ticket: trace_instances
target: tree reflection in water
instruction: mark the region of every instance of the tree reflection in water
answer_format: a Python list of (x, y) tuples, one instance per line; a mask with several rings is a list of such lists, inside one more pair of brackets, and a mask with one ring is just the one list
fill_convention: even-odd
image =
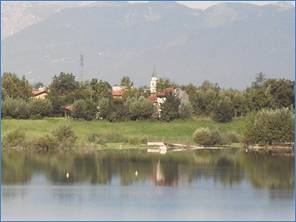
[[(47, 178), (50, 183), (63, 185), (70, 184), (85, 183), (94, 184), (108, 184), (113, 183), (115, 178), (119, 178), (120, 185), (127, 186), (134, 183), (147, 183), (151, 182), (157, 186), (166, 186), (177, 187), (180, 183), (190, 184), (202, 178), (207, 179), (213, 179), (216, 183), (220, 183), (226, 186), (230, 186), (243, 180), (247, 180), (255, 187), (273, 189), (282, 189), (293, 190), (294, 184), (294, 161), (293, 157), (286, 157), (248, 154), (240, 152), (239, 150), (226, 150), (222, 151), (208, 151), (173, 153), (169, 153), (163, 156), (149, 154), (145, 152), (135, 151), (97, 152), (88, 154), (61, 153), (33, 153), (5, 151), (2, 156), (2, 167), (3, 184), (22, 184), (30, 182), (34, 175), (41, 173)], [(69, 179), (65, 176), (69, 171)]]

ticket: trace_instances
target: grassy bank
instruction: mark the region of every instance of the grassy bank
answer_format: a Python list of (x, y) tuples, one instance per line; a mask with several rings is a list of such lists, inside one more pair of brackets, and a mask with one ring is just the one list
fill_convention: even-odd
[(111, 123), (106, 121), (93, 121), (75, 120), (60, 118), (46, 118), (41, 120), (26, 120), (6, 119), (2, 120), (2, 136), (14, 129), (19, 129), (26, 133), (26, 138), (31, 139), (37, 138), (45, 135), (49, 133), (58, 125), (65, 122), (69, 123), (78, 137), (78, 142), (86, 142), (92, 133), (101, 134), (110, 134), (115, 132), (123, 136), (130, 138), (143, 138), (150, 141), (157, 140), (161, 140), (167, 142), (174, 142), (190, 144), (193, 144), (192, 135), (197, 128), (203, 127), (207, 127), (211, 129), (217, 129), (223, 132), (232, 131), (240, 134), (244, 123), (244, 118), (236, 119), (229, 123), (217, 123), (210, 119), (202, 118), (204, 119), (180, 120), (171, 122), (149, 121), (135, 121)]

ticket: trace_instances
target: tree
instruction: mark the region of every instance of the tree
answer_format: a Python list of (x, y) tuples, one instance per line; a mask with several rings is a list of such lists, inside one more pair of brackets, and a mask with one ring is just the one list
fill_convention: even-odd
[(178, 109), (180, 104), (180, 102), (174, 95), (170, 95), (168, 96), (167, 96), (165, 101), (161, 106), (161, 120), (168, 121), (174, 120), (175, 119), (179, 117)]
[(75, 80), (75, 76), (73, 74), (65, 73), (61, 72), (58, 76), (54, 76), (53, 80), (49, 87), (49, 91), (48, 98), (51, 102), (53, 107), (53, 113), (59, 115), (63, 113), (63, 107), (68, 104), (72, 104), (74, 102), (76, 93), (79, 89), (79, 82)]
[(45, 86), (44, 85), (42, 82), (38, 82), (34, 84), (33, 83), (33, 88), (37, 89)]
[(264, 86), (268, 92), (271, 98), (271, 103), (273, 108), (277, 108), (288, 107), (294, 106), (294, 81), (282, 79), (276, 80), (278, 79), (269, 79), (264, 82)]
[(120, 82), (120, 85), (123, 86), (127, 87), (128, 89), (133, 87), (133, 83), (128, 76), (123, 76)]
[(141, 98), (132, 98), (127, 101), (127, 104), (130, 118), (133, 120), (137, 120), (150, 119), (153, 114), (155, 110), (153, 105), (150, 101), (143, 97), (139, 97)]
[(228, 122), (232, 120), (234, 114), (233, 109), (233, 107), (231, 101), (229, 97), (222, 97), (219, 101), (215, 107), (213, 111), (213, 119), (218, 122)]
[(105, 98), (110, 99), (112, 96), (112, 88), (110, 84), (108, 82), (100, 80), (99, 81), (96, 79), (92, 79), (90, 83), (91, 91), (92, 98), (94, 102), (98, 102), (100, 99)]
[(18, 98), (27, 100), (27, 99), (31, 97), (32, 93), (32, 88), (31, 86), (24, 76), (20, 79), (16, 74), (8, 73), (4, 73), (2, 77), (2, 97), (4, 100), (9, 97), (12, 98), (16, 99)]
[(181, 103), (178, 110), (179, 116), (180, 118), (185, 119), (191, 118), (193, 113), (193, 109), (191, 103), (190, 105), (190, 101), (189, 103)]
[(75, 118), (81, 118), (87, 120), (91, 120), (95, 118), (96, 116), (97, 108), (95, 104), (92, 100), (88, 99), (89, 100), (76, 100), (73, 104), (72, 117)]
[(250, 144), (268, 144), (270, 145), (275, 143), (292, 142), (294, 141), (294, 112), (285, 107), (281, 109), (272, 110), (264, 109), (256, 113), (252, 113), (248, 115), (247, 121), (244, 133), (244, 139), (245, 143)]
[(47, 99), (33, 99), (29, 102), (30, 112), (30, 113), (32, 117), (38, 117), (36, 116), (42, 117), (49, 116), (52, 112), (53, 108), (51, 102)]
[(216, 105), (220, 91), (220, 87), (216, 84), (211, 83), (208, 81), (204, 81), (200, 87), (198, 87), (197, 91), (192, 90), (190, 96), (189, 94), (189, 99), (193, 107), (194, 113), (197, 115), (203, 115), (210, 116), (213, 111), (215, 105)]
[(107, 119), (111, 114), (112, 110), (112, 107), (109, 99), (105, 98), (103, 98), (99, 100), (98, 105), (99, 117), (103, 119)]
[(159, 78), (157, 82), (156, 89), (158, 91), (164, 90), (164, 89), (172, 87), (176, 87), (176, 84), (170, 81), (169, 79), (165, 78)]

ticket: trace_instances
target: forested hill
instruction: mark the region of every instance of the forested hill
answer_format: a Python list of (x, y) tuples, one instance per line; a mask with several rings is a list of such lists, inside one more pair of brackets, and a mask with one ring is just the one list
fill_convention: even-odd
[[(147, 3), (143, 4), (115, 3), (98, 3), (83, 7), (73, 7), (52, 11), (39, 21), (6, 38), (2, 42), (2, 71), (14, 72), (20, 75), (25, 75), (32, 82), (42, 82), (49, 83), (54, 75), (62, 72), (71, 72), (76, 75), (80, 73), (80, 54), (84, 54), (84, 68), (85, 80), (93, 77), (106, 80), (112, 83), (117, 83), (122, 75), (129, 75), (136, 85), (148, 85), (154, 65), (161, 76), (165, 76), (178, 83), (190, 83), (199, 84), (206, 79), (212, 82), (216, 82), (224, 87), (243, 88), (250, 84), (255, 77), (256, 73), (263, 72), (272, 77), (293, 79), (295, 68), (295, 46), (294, 42), (295, 34), (295, 20), (294, 7), (285, 7), (274, 5), (257, 6), (249, 4), (227, 3), (219, 4), (204, 10), (192, 9), (182, 5), (172, 3)], [(45, 8), (31, 8), (30, 14), (42, 14)]]

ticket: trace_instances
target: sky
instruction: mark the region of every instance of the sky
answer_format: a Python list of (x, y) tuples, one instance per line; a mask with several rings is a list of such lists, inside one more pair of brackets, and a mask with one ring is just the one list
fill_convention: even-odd
[[(294, 4), (294, 1), (177, 1), (178, 3), (183, 4), (191, 8), (201, 9), (205, 9), (218, 3), (229, 2), (236, 2), (249, 3), (258, 5), (273, 4), (284, 2), (292, 4)], [(130, 1), (128, 2), (135, 3), (139, 3), (139, 1)], [(144, 1), (142, 2), (146, 2), (148, 1)]]

